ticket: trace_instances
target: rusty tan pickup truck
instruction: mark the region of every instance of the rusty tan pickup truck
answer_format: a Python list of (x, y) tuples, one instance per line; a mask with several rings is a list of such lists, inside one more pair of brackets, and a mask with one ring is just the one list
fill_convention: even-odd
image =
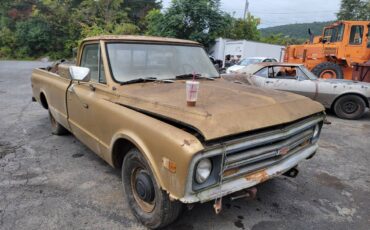
[[(254, 186), (276, 176), (282, 175), (295, 176), (297, 172), (297, 165), (315, 154), (325, 114), (323, 106), (303, 96), (237, 84), (223, 80), (210, 61), (202, 46), (195, 42), (177, 39), (137, 36), (99, 36), (86, 39), (80, 45), (75, 66), (62, 64), (48, 69), (35, 69), (32, 74), (33, 99), (39, 102), (49, 113), (52, 132), (57, 135), (71, 133), (112, 166), (122, 170), (122, 180), (125, 197), (135, 216), (146, 226), (153, 229), (168, 225), (179, 216), (184, 206), (199, 202), (215, 201), (215, 211), (220, 212), (222, 205), (222, 197), (239, 192), (252, 193)], [(199, 82), (199, 95), (195, 106), (188, 106), (186, 102), (186, 81), (193, 78)]]

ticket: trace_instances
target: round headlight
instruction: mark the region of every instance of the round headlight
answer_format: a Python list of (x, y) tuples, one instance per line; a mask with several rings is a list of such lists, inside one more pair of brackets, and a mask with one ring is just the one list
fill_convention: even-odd
[(319, 134), (320, 128), (318, 124), (317, 123), (314, 129), (313, 138), (317, 138)]
[(197, 183), (202, 183), (206, 181), (210, 175), (212, 170), (212, 162), (208, 159), (207, 158), (199, 161), (196, 168), (196, 174), (195, 178)]

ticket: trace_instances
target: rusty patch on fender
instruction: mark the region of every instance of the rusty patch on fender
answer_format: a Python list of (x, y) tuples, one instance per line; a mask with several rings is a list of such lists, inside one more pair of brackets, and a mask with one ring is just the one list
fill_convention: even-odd
[(246, 180), (250, 180), (257, 181), (260, 183), (265, 181), (269, 179), (269, 175), (267, 174), (266, 170), (263, 170), (256, 172), (252, 174), (247, 175), (245, 178)]

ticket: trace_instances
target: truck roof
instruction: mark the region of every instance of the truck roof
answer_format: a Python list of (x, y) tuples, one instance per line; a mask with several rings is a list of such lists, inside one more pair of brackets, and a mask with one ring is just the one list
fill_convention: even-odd
[(200, 44), (196, 42), (188, 40), (172, 38), (164, 37), (147, 36), (127, 35), (101, 35), (99, 36), (89, 37), (83, 40), (84, 42), (87, 41), (95, 41), (99, 40), (114, 41), (136, 41), (145, 42), (152, 43), (150, 42), (157, 43), (175, 43), (179, 44), (196, 45), (200, 46)]

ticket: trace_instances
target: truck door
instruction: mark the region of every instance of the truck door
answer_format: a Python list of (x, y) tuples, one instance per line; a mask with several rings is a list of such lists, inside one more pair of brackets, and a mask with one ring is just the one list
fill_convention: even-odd
[(366, 55), (369, 51), (369, 49), (365, 46), (367, 46), (366, 41), (365, 27), (362, 25), (352, 25), (350, 28), (350, 32), (348, 44), (346, 46), (346, 59), (349, 60), (348, 63), (357, 62), (363, 63), (365, 61)]
[(308, 79), (308, 77), (302, 72), (298, 66), (276, 66), (272, 67), (269, 67), (269, 71), (268, 76), (265, 81), (264, 87), (273, 89), (286, 91), (299, 94), (310, 98), (314, 100), (316, 93), (316, 85), (314, 81)]
[(75, 136), (97, 154), (100, 155), (100, 148), (98, 135), (99, 133), (97, 130), (100, 124), (97, 121), (95, 116), (97, 101), (99, 97), (99, 92), (108, 86), (105, 85), (105, 78), (100, 56), (100, 50), (99, 43), (84, 44), (81, 59), (80, 66), (87, 67), (90, 69), (91, 78), (90, 82), (77, 83), (77, 81), (73, 81), (67, 92), (67, 102), (70, 126)]

